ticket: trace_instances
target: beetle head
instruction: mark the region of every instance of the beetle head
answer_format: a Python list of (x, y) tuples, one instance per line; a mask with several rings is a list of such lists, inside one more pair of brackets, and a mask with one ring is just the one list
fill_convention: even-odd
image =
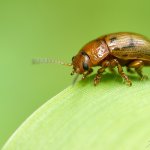
[(71, 74), (73, 75), (75, 73), (79, 74), (83, 74), (84, 72), (88, 71), (91, 66), (92, 68), (92, 62), (91, 64), (90, 58), (86, 52), (84, 51), (79, 51), (79, 53), (75, 56), (72, 58), (73, 72)]

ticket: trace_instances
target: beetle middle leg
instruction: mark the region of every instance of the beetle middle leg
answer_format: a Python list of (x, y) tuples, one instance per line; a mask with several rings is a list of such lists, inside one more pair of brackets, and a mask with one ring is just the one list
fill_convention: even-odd
[(110, 66), (110, 62), (107, 60), (104, 61), (104, 63), (103, 61), (101, 66), (103, 66), (99, 69), (98, 70), (95, 78), (94, 79), (94, 84), (95, 86), (99, 83), (102, 76), (102, 74), (105, 70), (106, 68)]
[(145, 75), (143, 75), (142, 71), (143, 65), (144, 67), (144, 62), (141, 60), (135, 60), (131, 62), (127, 67), (134, 68), (138, 75), (140, 76), (141, 80), (149, 78)]
[(132, 83), (129, 79), (127, 75), (123, 72), (122, 66), (120, 64), (117, 59), (113, 59), (112, 61), (111, 59), (111, 66), (117, 66), (119, 74), (120, 74), (122, 78), (126, 81), (127, 85), (131, 86), (132, 84)]
[(111, 67), (110, 65), (109, 70), (110, 72), (114, 74), (116, 74), (116, 72), (114, 68), (115, 67)]

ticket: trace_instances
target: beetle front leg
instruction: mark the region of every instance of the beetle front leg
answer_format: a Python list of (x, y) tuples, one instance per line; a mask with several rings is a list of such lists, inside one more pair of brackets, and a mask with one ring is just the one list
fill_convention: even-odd
[(106, 68), (110, 66), (110, 62), (108, 60), (104, 60), (106, 61), (102, 62), (102, 67), (98, 70), (95, 78), (94, 79), (94, 84), (95, 86), (99, 83), (102, 76), (102, 74), (105, 70)]
[(127, 84), (127, 85), (131, 86), (132, 84), (132, 83), (129, 79), (127, 75), (123, 72), (122, 66), (120, 64), (117, 59), (113, 59), (111, 62), (111, 65), (114, 65), (112, 66), (116, 65), (118, 69), (118, 71), (121, 76), (125, 81)]
[(83, 75), (82, 80), (84, 80), (87, 76), (93, 72), (93, 69), (91, 68), (84, 74)]

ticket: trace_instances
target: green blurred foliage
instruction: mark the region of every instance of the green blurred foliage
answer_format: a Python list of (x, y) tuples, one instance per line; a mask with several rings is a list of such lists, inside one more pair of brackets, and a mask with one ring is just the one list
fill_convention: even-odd
[(43, 104), (43, 103), (69, 85), (72, 81), (72, 77), (70, 77), (71, 68), (58, 65), (32, 65), (31, 60), (36, 57), (46, 57), (57, 58), (65, 61), (66, 62), (70, 62), (73, 55), (75, 55), (80, 48), (88, 41), (104, 34), (121, 31), (131, 31), (140, 33), (150, 37), (150, 23), (149, 16), (150, 18), (149, 0), (128, 0), (124, 1), (118, 0), (113, 1), (109, 0), (101, 1), (103, 0), (75, 0), (77, 1), (69, 0), (60, 1), (56, 0), (47, 1), (49, 0), (30, 0), (22, 1), (16, 0), (10, 1), (8, 0), (4, 1), (0, 0), (0, 5), (0, 67), (1, 71), (0, 76), (1, 81), (0, 86), (1, 93), (0, 96), (0, 120), (1, 118), (0, 127), (0, 148), (8, 138), (25, 119), (36, 109)]

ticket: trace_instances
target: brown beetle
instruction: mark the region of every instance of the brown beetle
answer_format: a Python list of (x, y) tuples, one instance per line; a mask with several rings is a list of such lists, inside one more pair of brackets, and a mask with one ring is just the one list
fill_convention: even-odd
[(134, 68), (137, 73), (140, 77), (142, 79), (147, 77), (142, 74), (142, 70), (141, 70), (144, 65), (150, 65), (149, 60), (150, 62), (150, 40), (143, 36), (135, 33), (123, 32), (118, 32), (120, 33), (115, 33), (106, 35), (98, 38), (86, 44), (72, 59), (73, 70), (71, 74), (73, 75), (75, 73), (79, 74), (83, 74), (82, 80), (83, 79), (93, 71), (92, 67), (96, 66), (100, 66), (94, 79), (94, 85), (97, 85), (99, 82), (105, 69), (108, 68), (113, 71), (113, 68), (116, 67), (118, 68), (118, 71), (121, 76), (130, 87), (132, 84), (128, 77), (123, 71), (122, 66), (126, 66), (127, 67), (127, 71), (131, 72), (132, 70), (129, 68)]

